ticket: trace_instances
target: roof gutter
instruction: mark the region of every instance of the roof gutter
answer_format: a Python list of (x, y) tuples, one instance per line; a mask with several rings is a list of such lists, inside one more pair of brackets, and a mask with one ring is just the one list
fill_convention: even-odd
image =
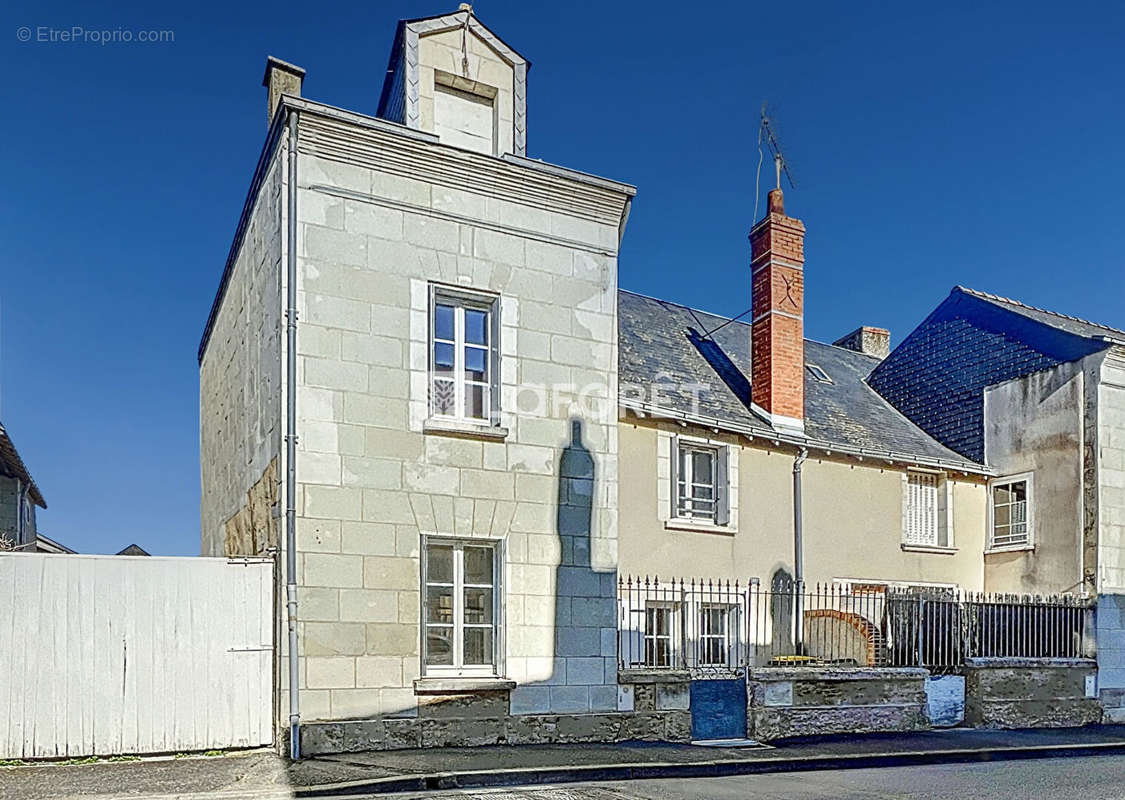
[(744, 425), (701, 415), (688, 414), (630, 398), (619, 400), (619, 406), (633, 411), (741, 435), (749, 439), (758, 439), (818, 451), (826, 455), (843, 454), (862, 459), (867, 458), (896, 463), (910, 464), (990, 477), (997, 473), (992, 468), (971, 462), (946, 460), (887, 450), (861, 448), (824, 441), (774, 430), (767, 432)]

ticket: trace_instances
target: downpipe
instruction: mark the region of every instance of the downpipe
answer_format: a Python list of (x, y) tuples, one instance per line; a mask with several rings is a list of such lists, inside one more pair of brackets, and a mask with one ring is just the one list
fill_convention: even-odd
[(297, 592), (295, 492), (296, 482), (296, 355), (297, 333), (296, 243), (297, 235), (297, 113), (291, 110), (288, 117), (287, 148), (288, 152), (287, 285), (286, 331), (287, 335), (287, 423), (285, 439), (286, 445), (286, 595), (288, 638), (289, 718), (290, 759), (300, 760), (299, 666), (297, 624)]
[(802, 478), (802, 468), (808, 456), (808, 448), (801, 447), (794, 461), (793, 468), (793, 514), (794, 536), (794, 584), (795, 588), (794, 619), (794, 636), (795, 654), (803, 654), (803, 594), (804, 586), (803, 553)]

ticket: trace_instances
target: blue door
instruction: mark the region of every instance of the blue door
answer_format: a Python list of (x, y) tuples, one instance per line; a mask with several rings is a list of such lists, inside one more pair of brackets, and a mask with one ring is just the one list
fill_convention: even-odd
[(747, 699), (745, 678), (731, 679), (693, 680), (690, 685), (690, 701), (693, 740), (724, 739), (741, 739), (747, 736)]

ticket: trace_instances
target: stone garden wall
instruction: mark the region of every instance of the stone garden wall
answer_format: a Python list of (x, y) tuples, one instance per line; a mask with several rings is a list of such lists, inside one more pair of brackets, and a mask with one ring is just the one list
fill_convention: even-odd
[(619, 712), (559, 714), (511, 714), (511, 687), (465, 694), (421, 694), (416, 715), (343, 721), (307, 723), (301, 727), (302, 752), (307, 755), (362, 751), (436, 747), (632, 741), (690, 741), (691, 728), (688, 673), (622, 673)]
[(926, 704), (925, 683), (929, 673), (925, 670), (909, 668), (813, 667), (753, 668), (748, 679), (748, 737), (761, 741), (820, 734), (926, 730), (930, 727), (925, 711)]
[(1095, 661), (1087, 659), (966, 658), (966, 690), (965, 723), (973, 727), (1002, 728), (1075, 727), (1102, 722), (1103, 712), (1096, 693), (1097, 666)]

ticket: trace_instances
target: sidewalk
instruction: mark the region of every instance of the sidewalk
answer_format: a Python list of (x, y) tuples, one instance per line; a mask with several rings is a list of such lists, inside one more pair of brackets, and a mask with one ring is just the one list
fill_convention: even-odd
[(251, 751), (210, 758), (155, 759), (133, 762), (0, 768), (0, 799), (43, 800), (50, 798), (236, 798), (334, 797), (425, 790), (668, 777), (680, 778), (779, 772), (1088, 755), (1103, 753), (1125, 754), (1125, 726), (1102, 726), (1078, 729), (1010, 731), (954, 730), (909, 734), (877, 734), (825, 737), (778, 743), (771, 747), (724, 748), (663, 744), (505, 746), (354, 753), (319, 757), (288, 764), (269, 751)]

